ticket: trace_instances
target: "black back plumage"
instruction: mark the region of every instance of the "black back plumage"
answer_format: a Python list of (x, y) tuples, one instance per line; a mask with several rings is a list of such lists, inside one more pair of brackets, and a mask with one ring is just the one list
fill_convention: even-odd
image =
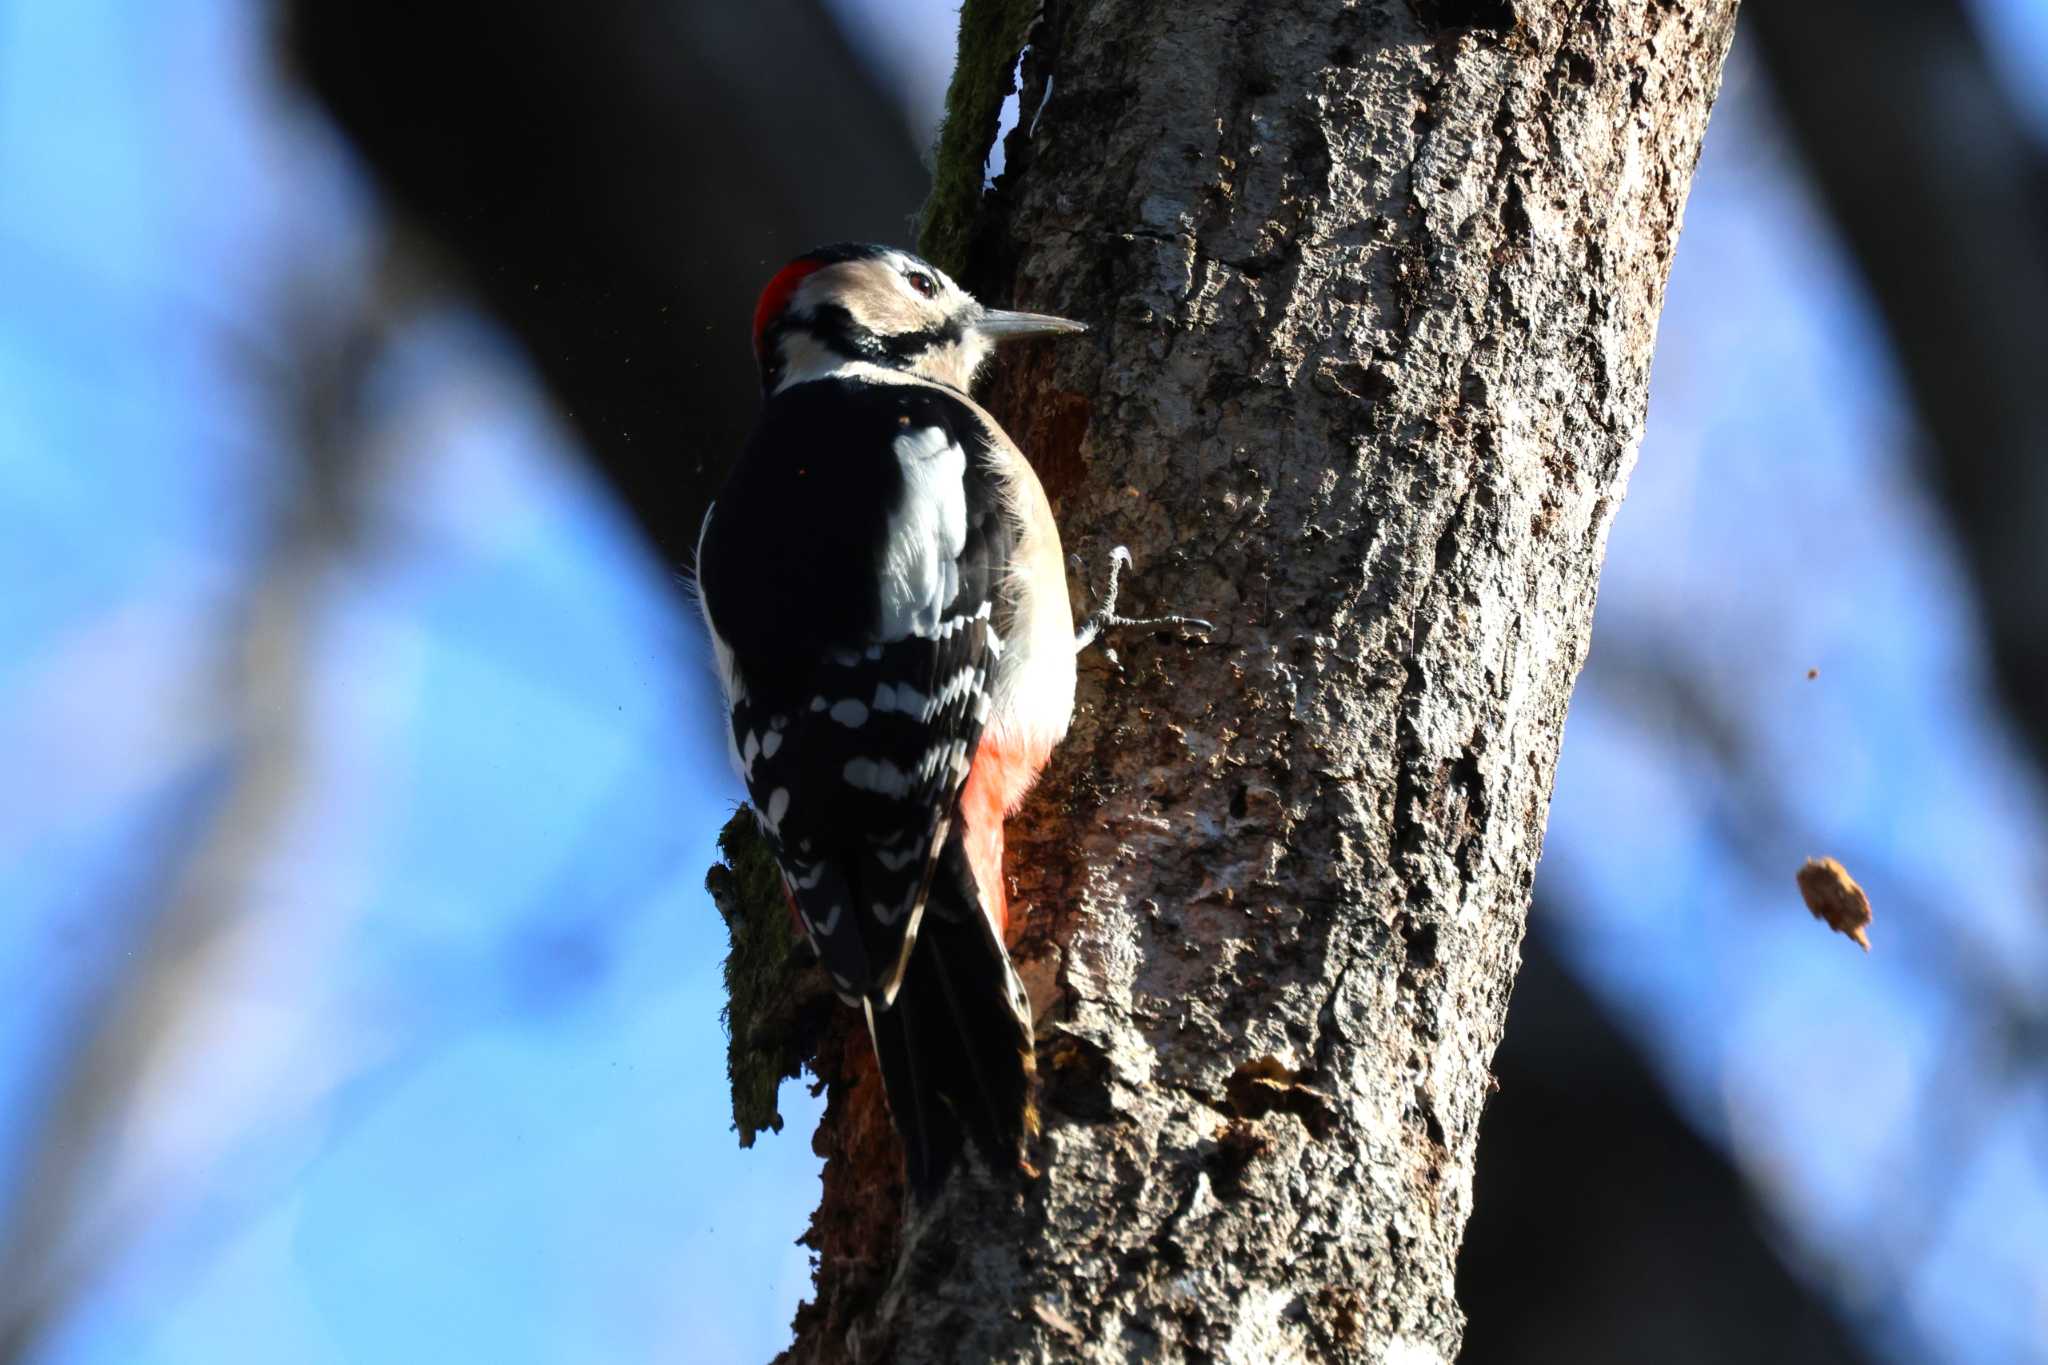
[[(767, 399), (761, 423), (712, 510), (700, 549), (699, 580), (711, 622), (729, 649), (739, 682), (730, 718), (746, 781), (813, 941), (842, 995), (886, 1007), (895, 996), (987, 713), (989, 681), (1001, 648), (1000, 576), (1015, 550), (990, 461), (990, 438), (976, 410), (937, 386), (825, 379), (793, 386)], [(906, 630), (884, 619), (891, 539), (903, 526), (913, 489), (905, 443), (916, 451), (964, 452), (964, 533), (926, 630)]]
[(991, 679), (1011, 624), (1002, 586), (1015, 560), (1015, 528), (1001, 495), (994, 437), (974, 408), (938, 385), (826, 378), (792, 386), (768, 397), (759, 427), (710, 513), (700, 542), (698, 578), (708, 619), (731, 657), (726, 677), (734, 751), (805, 928), (841, 995), (863, 1008), (914, 1191), (927, 1197), (945, 1177), (968, 1135), (999, 1165), (1016, 1160), (1035, 1124), (1030, 1096), (1035, 1074), (1030, 1003), (980, 897), (963, 845), (959, 798), (989, 713)]

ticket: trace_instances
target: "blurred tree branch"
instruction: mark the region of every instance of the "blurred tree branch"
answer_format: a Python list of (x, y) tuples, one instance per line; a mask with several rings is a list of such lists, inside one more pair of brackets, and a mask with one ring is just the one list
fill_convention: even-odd
[(1740, 1171), (1677, 1113), (1624, 1028), (1601, 1009), (1545, 943), (1560, 906), (1538, 904), (1517, 980), (1510, 1027), (1493, 1062), (1500, 1092), (1489, 1102), (1474, 1181), (1474, 1210), (1458, 1269), (1459, 1297), (1471, 1313), (1460, 1365), (1628, 1365), (1652, 1356), (1664, 1365), (1852, 1365), (1867, 1357), (1826, 1298), (1789, 1271)]
[[(1888, 1337), (1915, 1336), (1914, 1360), (1933, 1352), (1910, 1287), (1968, 1189), (1968, 1176), (1997, 1132), (1998, 1115), (2026, 1107), (2048, 1055), (2048, 1020), (2022, 968), (1956, 906), (1956, 889), (1880, 840), (1843, 849), (1846, 859), (1884, 883), (1890, 933), (1881, 953), (1931, 997), (1945, 999), (1943, 1056), (1969, 1059), (1929, 1073), (1915, 1102), (1886, 1132), (1882, 1210), (1851, 1250), (1811, 1245), (1807, 1255), (1831, 1268), (1829, 1283), (1862, 1285), (1862, 1309)], [(1531, 972), (1566, 972), (1543, 947), (1572, 909), (1552, 896), (1549, 934), (1534, 926), (1498, 1065), (1503, 1091), (1518, 1081), (1541, 1094), (1528, 1105), (1506, 1101), (1502, 1126), (1490, 1119), (1481, 1147), (1481, 1182), (1517, 1210), (1571, 1194), (1560, 1176), (1570, 1166), (1543, 1153), (1599, 1147), (1611, 1154), (1599, 1173), (1600, 1203), (1660, 1201), (1653, 1148), (1663, 1148), (1672, 1168), (1695, 1163), (1700, 1138), (1648, 1138), (1642, 1127), (1680, 1128), (1665, 1086), (1654, 1085), (1625, 1027), (1567, 979), (1529, 985)], [(1796, 782), (1735, 702), (1689, 661), (1686, 640), (1639, 628), (1605, 636), (1578, 690), (1601, 698), (1612, 722), (1634, 725), (1634, 744), (1671, 770), (1693, 775), (1699, 834), (1719, 865), (1781, 890), (1750, 913), (1799, 917), (1787, 875), (1818, 837), (1787, 782)], [(1492, 1359), (1549, 1359), (1543, 1342), (1571, 1332), (1611, 1332), (1611, 1319), (1631, 1311), (1607, 1293), (1574, 1309), (1560, 1289), (1535, 1289), (1513, 1265), (1517, 1235), (1524, 1264), (1542, 1250), (1548, 1266), (1588, 1251), (1549, 1235), (1541, 1217), (1491, 1205), (1488, 1194), (1472, 1220), (1492, 1246), (1460, 1264), (1460, 1281), (1489, 1287), (1485, 1300), (1509, 1323), (1486, 1326)], [(1768, 1267), (1744, 1265), (1739, 1235), (1717, 1222), (1688, 1216), (1626, 1232), (1586, 1232), (1590, 1243), (1637, 1237), (1646, 1278), (1690, 1259), (1695, 1238), (1718, 1240), (1728, 1275), (1768, 1277)], [(1664, 1294), (1672, 1312), (1687, 1312), (1723, 1285), (1674, 1273)], [(1624, 1100), (1630, 1082), (1598, 1076), (1606, 1066), (1635, 1073), (1644, 1092)], [(1766, 1359), (1747, 1349), (1728, 1349), (1701, 1359)], [(1674, 1183), (1721, 1179), (1703, 1170)], [(1517, 1149), (1494, 1155), (1490, 1143)]]
[(2048, 348), (2048, 158), (2002, 90), (1961, 0), (1758, 0), (1745, 9), (1745, 22), (1771, 74), (1779, 105), (1883, 315), (1909, 387), (1938, 450), (1933, 482), (1943, 496), (1976, 583), (2003, 695), (2042, 764), (2048, 765)]
[(117, 1164), (124, 1120), (157, 1072), (213, 1022), (226, 965), (245, 944), (255, 875), (307, 777), (308, 636), (322, 579), (360, 531), (359, 499), (369, 463), (360, 425), (361, 387), (396, 317), (407, 271), (404, 245), (390, 243), (379, 288), (345, 316), (309, 305), (288, 330), (292, 353), (279, 358), (236, 345), (235, 356), (274, 384), (278, 429), (298, 439), (288, 447), (296, 457), (272, 513), (266, 557), (221, 629), (221, 689), (229, 722), (225, 780), (209, 806), (188, 818), (189, 836), (166, 860), (162, 882), (144, 891), (133, 943), (83, 1016), (32, 1127), (0, 1232), (0, 1363), (28, 1360), (77, 1298), (197, 1162), (188, 1150), (138, 1173)]
[(853, 238), (903, 241), (927, 180), (898, 109), (854, 56), (820, 0), (758, 0), (744, 5), (656, 3), (573, 6), (549, 0), (458, 0), (426, 7), (394, 0), (283, 0), (289, 59), (349, 135), (381, 186), (519, 339), (596, 463), (668, 564), (686, 564), (705, 504), (756, 414), (759, 388), (747, 328), (756, 289), (776, 265), (811, 244)]

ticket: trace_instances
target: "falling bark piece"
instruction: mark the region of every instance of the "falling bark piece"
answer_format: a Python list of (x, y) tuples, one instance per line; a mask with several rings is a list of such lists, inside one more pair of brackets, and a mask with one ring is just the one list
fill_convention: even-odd
[(1796, 875), (1799, 888), (1810, 912), (1834, 930), (1854, 940), (1868, 953), (1871, 947), (1866, 931), (1873, 917), (1868, 897), (1838, 860), (1831, 858), (1808, 859)]

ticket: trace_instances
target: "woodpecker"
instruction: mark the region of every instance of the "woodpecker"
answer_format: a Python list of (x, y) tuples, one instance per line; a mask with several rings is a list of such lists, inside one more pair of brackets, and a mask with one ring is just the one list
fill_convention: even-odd
[(864, 1012), (914, 1192), (928, 1197), (971, 1137), (995, 1166), (1017, 1163), (1034, 1128), (1032, 1007), (1007, 955), (1002, 827), (1070, 728), (1078, 651), (1110, 615), (1100, 610), (1076, 636), (1056, 522), (1026, 457), (968, 391), (996, 345), (1008, 339), (1082, 333), (1086, 325), (1058, 317), (986, 308), (930, 263), (887, 246), (840, 244), (806, 252), (770, 279), (754, 312), (754, 343), (765, 394), (758, 424), (701, 526), (696, 581), (729, 716), (730, 755), (779, 864), (794, 913), (839, 996)]

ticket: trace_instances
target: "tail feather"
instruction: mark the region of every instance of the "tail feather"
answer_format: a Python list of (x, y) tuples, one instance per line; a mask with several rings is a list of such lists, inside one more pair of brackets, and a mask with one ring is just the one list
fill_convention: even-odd
[(1030, 1005), (1001, 940), (981, 907), (956, 832), (941, 855), (922, 927), (893, 1003), (887, 1009), (871, 998), (865, 1009), (891, 1111), (902, 1138), (910, 1184), (919, 1199), (935, 1193), (970, 1138), (995, 1170), (1015, 1166), (1037, 1124), (1031, 1096), (1035, 1074)]

